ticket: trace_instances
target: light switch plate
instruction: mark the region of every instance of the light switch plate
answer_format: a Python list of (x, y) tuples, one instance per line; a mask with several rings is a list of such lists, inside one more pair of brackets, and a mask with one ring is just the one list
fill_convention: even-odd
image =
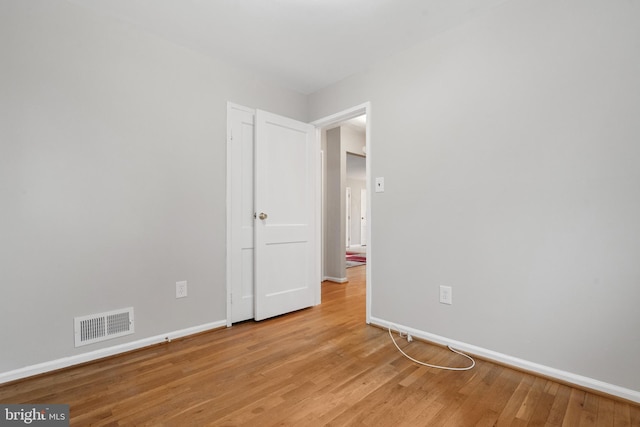
[(384, 177), (376, 177), (375, 180), (375, 192), (384, 192)]

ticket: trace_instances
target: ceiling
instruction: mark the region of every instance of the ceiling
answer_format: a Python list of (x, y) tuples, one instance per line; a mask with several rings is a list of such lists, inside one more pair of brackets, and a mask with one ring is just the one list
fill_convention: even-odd
[(213, 57), (221, 58), (252, 70), (268, 80), (304, 94), (308, 94), (367, 68), (380, 59), (394, 54), (509, 0), (208, 0), (66, 0), (98, 13), (115, 17), (172, 42)]
[(358, 131), (363, 133), (366, 132), (366, 114), (365, 114), (346, 121), (340, 124), (342, 125), (346, 125), (350, 126), (354, 128)]

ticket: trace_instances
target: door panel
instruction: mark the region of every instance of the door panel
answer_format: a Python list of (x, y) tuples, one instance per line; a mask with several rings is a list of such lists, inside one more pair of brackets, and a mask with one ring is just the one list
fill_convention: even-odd
[(231, 289), (231, 322), (238, 322), (249, 319), (254, 318), (254, 229), (253, 210), (254, 202), (254, 112), (247, 109), (230, 107), (229, 112), (230, 140), (229, 146), (231, 163), (230, 225), (231, 265), (230, 271)]
[(346, 186), (346, 196), (345, 200), (346, 212), (346, 228), (345, 232), (346, 240), (345, 244), (348, 249), (351, 245), (351, 217), (352, 213), (351, 198), (351, 188)]
[[(255, 212), (259, 215), (254, 221), (255, 243), (255, 319), (260, 320), (311, 306), (315, 301), (315, 288), (319, 279), (316, 256), (315, 227), (317, 204), (317, 191), (315, 178), (317, 173), (317, 150), (313, 126), (263, 111), (256, 110), (255, 177)], [(265, 220), (258, 217), (261, 213), (267, 214)]]
[(366, 189), (361, 189), (361, 220), (360, 224), (361, 228), (361, 245), (363, 246), (367, 245), (367, 193)]

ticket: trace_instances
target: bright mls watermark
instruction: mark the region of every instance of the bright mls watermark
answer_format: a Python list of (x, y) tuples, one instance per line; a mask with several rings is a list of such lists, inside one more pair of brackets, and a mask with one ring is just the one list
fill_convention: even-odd
[(51, 427), (69, 427), (69, 405), (61, 404), (0, 404), (0, 427), (11, 426), (26, 426)]

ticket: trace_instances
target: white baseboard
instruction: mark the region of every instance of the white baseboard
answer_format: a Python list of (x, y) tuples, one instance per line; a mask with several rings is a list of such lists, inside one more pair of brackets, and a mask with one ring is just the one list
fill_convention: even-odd
[(0, 373), (0, 384), (48, 372), (67, 367), (138, 349), (148, 346), (202, 332), (227, 326), (226, 320), (222, 320), (159, 335), (131, 342), (54, 360), (33, 365), (2, 373)]
[(323, 277), (323, 281), (329, 281), (339, 283), (344, 283), (348, 282), (348, 279), (345, 277), (341, 278), (337, 278), (328, 276)]
[(562, 382), (614, 396), (634, 402), (640, 403), (640, 391), (633, 390), (607, 383), (587, 377), (542, 365), (507, 355), (426, 332), (418, 330), (371, 316), (370, 322), (375, 325), (387, 329), (390, 325), (392, 330), (406, 332), (417, 338), (443, 345), (452, 347), (461, 351), (492, 361), (546, 377), (558, 380)]

